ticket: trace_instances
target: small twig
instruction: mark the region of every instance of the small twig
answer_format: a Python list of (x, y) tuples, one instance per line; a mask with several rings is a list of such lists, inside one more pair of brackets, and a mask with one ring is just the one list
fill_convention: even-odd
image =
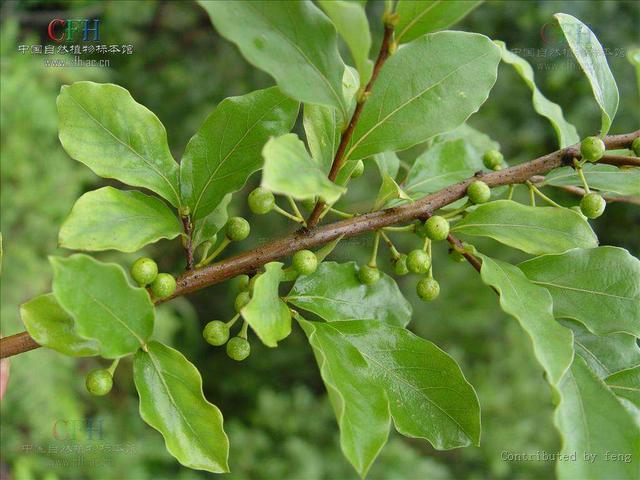
[(461, 241), (457, 238), (450, 233), (446, 239), (455, 250), (463, 255), (471, 265), (475, 268), (477, 272), (481, 272), (482, 261), (476, 257), (471, 253), (466, 251)]
[(192, 225), (190, 215), (181, 216), (184, 232), (183, 241), (187, 263), (187, 270), (193, 270), (194, 266), (193, 252), (192, 243)]

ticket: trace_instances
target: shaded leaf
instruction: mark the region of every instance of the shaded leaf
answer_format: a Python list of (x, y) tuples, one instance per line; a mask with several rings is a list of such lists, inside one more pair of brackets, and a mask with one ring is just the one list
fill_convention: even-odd
[(142, 288), (135, 288), (130, 285), (123, 269), (117, 264), (100, 262), (86, 255), (76, 254), (66, 258), (49, 257), (54, 271), (53, 292), (59, 303), (74, 319), (76, 333), (83, 338), (95, 340), (99, 347), (101, 357), (113, 359), (132, 353), (145, 344), (152, 332), (154, 321), (154, 309), (148, 293)]
[(193, 248), (208, 240), (212, 240), (215, 244), (215, 235), (226, 225), (228, 218), (227, 208), (232, 198), (232, 194), (227, 194), (215, 208), (215, 209), (206, 216), (198, 220), (196, 220), (193, 232)]
[(398, 185), (391, 176), (385, 173), (372, 210), (378, 210), (390, 201), (395, 199), (406, 200), (411, 200), (411, 197), (406, 194)]
[(345, 263), (323, 262), (319, 266), (316, 272), (311, 275), (299, 277), (286, 299), (290, 303), (298, 307), (311, 312), (328, 321), (338, 321), (346, 319), (374, 319), (397, 326), (406, 326), (411, 319), (412, 311), (410, 303), (405, 299), (394, 280), (383, 272), (380, 280), (372, 285), (364, 285), (358, 280), (356, 263), (352, 262)]
[[(607, 193), (612, 193), (622, 195), (640, 195), (640, 168), (626, 168), (622, 169), (612, 165), (600, 164), (590, 164), (588, 163), (583, 166), (583, 172), (590, 188)], [(547, 174), (544, 181), (541, 185), (565, 186), (563, 185), (582, 186), (582, 183), (576, 171), (571, 167), (563, 167), (554, 170)]]
[(298, 115), (298, 104), (284, 96), (278, 88), (274, 87), (237, 97), (231, 97), (223, 100), (207, 118), (196, 134), (192, 137), (187, 146), (180, 166), (181, 184), (181, 192), (186, 203), (190, 208), (192, 218), (198, 220), (205, 217), (216, 208), (227, 194), (235, 192), (243, 186), (250, 175), (261, 168), (262, 164), (261, 150), (270, 137), (290, 131)]
[(183, 465), (187, 467), (217, 473), (229, 472), (228, 459), (229, 442), (223, 427), (223, 418), (219, 408), (207, 401), (203, 394), (201, 377), (196, 367), (179, 352), (156, 341), (150, 341), (146, 351), (139, 349), (134, 358), (134, 380), (140, 399), (140, 414), (145, 422), (160, 432), (164, 438), (167, 450)]
[(147, 188), (160, 195), (176, 207), (180, 204), (178, 167), (169, 150), (165, 128), (155, 114), (134, 100), (127, 90), (117, 85), (88, 82), (77, 82), (69, 86), (63, 86), (57, 100), (59, 123), (59, 138), (66, 152), (73, 158), (85, 164), (100, 176), (118, 180), (129, 185)]
[(34, 298), (20, 306), (20, 315), (28, 333), (38, 344), (52, 349), (69, 356), (93, 356), (99, 353), (98, 345), (95, 341), (83, 338), (77, 335), (74, 328), (74, 320), (60, 305), (53, 294), (45, 294)]
[(547, 255), (538, 257), (520, 264), (520, 268), (531, 281), (547, 289), (553, 296), (554, 316), (578, 320), (594, 333), (601, 334), (624, 332), (640, 337), (640, 261), (621, 248), (607, 246), (591, 249), (574, 249), (559, 255)]
[(400, 165), (400, 160), (395, 152), (390, 151), (388, 152), (384, 152), (374, 155), (374, 159), (377, 165), (380, 172), (381, 177), (384, 177), (384, 173), (395, 179), (398, 173)]
[(636, 408), (640, 409), (640, 365), (639, 365), (632, 368), (618, 372), (606, 378), (605, 381), (611, 390), (619, 397), (624, 398), (633, 404)]
[(573, 248), (592, 248), (598, 246), (598, 240), (588, 223), (580, 214), (569, 209), (553, 207), (532, 207), (508, 200), (498, 200), (481, 205), (466, 216), (452, 228), (452, 232), (473, 236), (489, 237), (504, 244), (531, 254), (560, 253)]

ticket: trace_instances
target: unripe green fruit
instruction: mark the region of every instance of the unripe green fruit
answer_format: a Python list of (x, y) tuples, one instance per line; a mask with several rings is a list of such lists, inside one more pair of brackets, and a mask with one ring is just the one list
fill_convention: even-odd
[(443, 217), (435, 215), (429, 218), (425, 223), (425, 229), (427, 237), (431, 239), (436, 241), (445, 240), (448, 236), (450, 228), (449, 222)]
[(241, 291), (236, 297), (234, 305), (235, 307), (236, 312), (240, 312), (242, 308), (248, 304), (251, 299), (251, 297), (248, 291)]
[(248, 341), (244, 338), (236, 336), (230, 339), (227, 344), (226, 348), (226, 352), (228, 356), (232, 359), (237, 361), (241, 361), (247, 358), (250, 354), (250, 345)]
[(640, 157), (640, 137), (638, 137), (633, 141), (632, 146), (632, 148), (634, 152), (635, 156)]
[(202, 335), (206, 342), (214, 346), (220, 346), (226, 343), (229, 338), (229, 328), (227, 324), (223, 322), (218, 320), (214, 320), (207, 323), (203, 330)]
[(275, 199), (273, 193), (261, 187), (258, 187), (251, 192), (248, 196), (248, 204), (250, 209), (253, 213), (261, 215), (269, 212), (275, 207)]
[(435, 279), (431, 278), (422, 278), (418, 283), (416, 289), (418, 296), (423, 300), (427, 301), (431, 301), (437, 298), (440, 292), (440, 288), (439, 284)]
[(154, 281), (158, 273), (158, 268), (156, 262), (147, 257), (141, 257), (132, 264), (130, 271), (132, 278), (141, 286), (145, 286)]
[(580, 208), (584, 216), (588, 218), (593, 219), (600, 217), (604, 211), (606, 206), (606, 202), (601, 196), (594, 192), (584, 195), (580, 203)]
[(468, 197), (471, 202), (475, 204), (480, 204), (485, 203), (490, 200), (491, 195), (491, 191), (488, 185), (481, 181), (476, 180), (469, 185), (466, 192)]
[(309, 275), (315, 272), (318, 266), (318, 260), (314, 252), (307, 250), (302, 250), (297, 252), (293, 255), (292, 262), (293, 267), (299, 274), (304, 275)]
[(376, 267), (372, 267), (367, 265), (360, 266), (358, 273), (358, 277), (361, 283), (365, 285), (373, 285), (379, 280), (381, 276), (380, 271)]
[(235, 277), (231, 281), (230, 285), (232, 293), (237, 294), (243, 291), (249, 291), (249, 275), (240, 275)]
[(424, 250), (417, 249), (410, 252), (407, 256), (407, 261), (406, 261), (408, 270), (413, 273), (426, 273), (431, 265), (431, 260), (429, 256)]
[(364, 162), (362, 160), (358, 160), (355, 167), (351, 174), (351, 179), (355, 179), (361, 176), (364, 172), (365, 166), (364, 167)]
[(457, 263), (463, 263), (466, 259), (463, 254), (458, 251), (454, 249), (450, 249), (448, 253), (451, 260)]
[(497, 150), (490, 150), (485, 152), (483, 156), (483, 163), (486, 168), (493, 170), (498, 170), (501, 166), (504, 158), (502, 154)]
[(394, 261), (394, 271), (396, 275), (403, 276), (409, 273), (409, 271), (407, 267), (407, 255), (405, 254), (401, 254), (399, 258)]
[(166, 273), (159, 273), (155, 279), (150, 286), (151, 290), (155, 297), (160, 298), (164, 298), (168, 297), (173, 294), (176, 288), (176, 281), (174, 277), (170, 274)]
[(106, 369), (97, 369), (90, 372), (86, 377), (85, 382), (86, 388), (91, 395), (98, 396), (103, 396), (107, 394), (111, 391), (113, 384), (113, 379), (111, 373)]
[(607, 149), (603, 141), (598, 137), (594, 136), (590, 136), (582, 140), (580, 147), (580, 151), (583, 158), (584, 159), (590, 162), (595, 162), (601, 159)]
[(249, 222), (245, 219), (241, 217), (233, 217), (228, 220), (226, 227), (226, 236), (229, 240), (234, 241), (241, 241), (245, 239), (249, 236), (250, 230), (250, 226)]

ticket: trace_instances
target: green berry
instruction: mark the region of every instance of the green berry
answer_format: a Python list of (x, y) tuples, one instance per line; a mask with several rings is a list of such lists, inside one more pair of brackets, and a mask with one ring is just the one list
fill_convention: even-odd
[(439, 283), (435, 279), (431, 278), (422, 278), (418, 283), (416, 289), (418, 295), (422, 300), (427, 301), (431, 301), (435, 299), (439, 296), (440, 290)]
[(293, 255), (292, 262), (293, 267), (299, 274), (304, 275), (309, 275), (315, 272), (318, 266), (318, 260), (314, 252), (307, 250), (300, 250)]
[(425, 229), (427, 237), (431, 239), (436, 241), (445, 240), (448, 236), (450, 228), (449, 222), (444, 217), (435, 215), (429, 218), (425, 223)]
[(485, 203), (490, 200), (491, 195), (491, 191), (488, 185), (481, 181), (476, 180), (469, 185), (466, 192), (468, 197), (471, 202), (475, 204), (480, 204)]
[(401, 254), (399, 258), (397, 258), (394, 262), (394, 271), (396, 275), (403, 276), (409, 273), (409, 271), (407, 267), (407, 255), (405, 254)]
[(457, 263), (461, 263), (465, 261), (466, 259), (463, 254), (456, 250), (452, 248), (450, 248), (448, 253), (451, 260)]
[(595, 136), (591, 136), (583, 139), (580, 145), (580, 151), (583, 158), (584, 159), (590, 162), (597, 162), (604, 154), (606, 150), (606, 147), (604, 143), (599, 137)]
[(489, 150), (484, 153), (483, 158), (483, 163), (486, 168), (493, 170), (498, 170), (501, 166), (504, 158), (502, 154), (497, 150)]
[(237, 294), (243, 291), (249, 291), (249, 279), (248, 275), (238, 275), (231, 280), (230, 287), (232, 293)]
[(113, 379), (111, 373), (106, 369), (97, 369), (90, 372), (86, 377), (85, 382), (86, 388), (91, 395), (98, 396), (103, 396), (107, 394), (111, 391), (113, 384)]
[(358, 273), (358, 277), (361, 283), (365, 285), (372, 285), (376, 283), (380, 279), (381, 275), (377, 267), (373, 267), (366, 265), (360, 267)]
[(132, 264), (130, 271), (132, 278), (141, 286), (145, 286), (154, 281), (158, 273), (158, 268), (156, 262), (147, 257), (141, 257)]
[(636, 137), (632, 143), (632, 148), (634, 152), (635, 156), (636, 156), (640, 157), (640, 137)]
[(250, 230), (250, 226), (249, 222), (245, 219), (241, 217), (233, 217), (228, 220), (226, 227), (226, 236), (229, 240), (234, 241), (241, 241), (245, 239), (249, 236)]
[(174, 292), (176, 288), (176, 281), (174, 277), (170, 274), (166, 273), (159, 273), (155, 279), (150, 286), (151, 290), (155, 297), (160, 298), (165, 298), (171, 296)]
[(247, 358), (250, 354), (250, 345), (247, 339), (237, 336), (230, 339), (227, 344), (226, 349), (227, 355), (232, 359), (237, 361), (241, 361)]
[(214, 346), (220, 346), (226, 343), (229, 338), (229, 328), (227, 324), (221, 321), (217, 320), (213, 320), (206, 324), (203, 330), (202, 335), (206, 342)]
[(240, 312), (241, 309), (248, 304), (251, 299), (251, 297), (248, 291), (241, 291), (236, 297), (234, 305), (235, 307), (236, 312)]
[(269, 212), (275, 207), (275, 199), (273, 193), (261, 187), (258, 187), (251, 192), (248, 196), (248, 204), (250, 209), (253, 213), (261, 215)]
[(358, 160), (351, 174), (351, 179), (355, 179), (361, 176), (364, 172), (365, 166), (364, 167), (364, 162), (362, 160)]
[(424, 250), (417, 249), (410, 252), (407, 256), (407, 261), (406, 261), (408, 270), (413, 273), (426, 273), (431, 265), (431, 260), (429, 256)]
[(597, 218), (602, 215), (604, 211), (606, 206), (606, 202), (601, 196), (594, 192), (584, 195), (580, 203), (580, 208), (584, 216), (588, 218), (593, 219)]

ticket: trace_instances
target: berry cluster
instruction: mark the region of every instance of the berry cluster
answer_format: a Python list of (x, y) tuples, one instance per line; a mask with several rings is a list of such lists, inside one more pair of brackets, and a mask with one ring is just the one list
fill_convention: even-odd
[(176, 286), (176, 280), (170, 273), (158, 273), (158, 268), (155, 261), (147, 257), (141, 257), (134, 262), (130, 269), (130, 273), (133, 279), (137, 282), (139, 286), (144, 287), (148, 286), (154, 297), (154, 298), (163, 299), (169, 297), (175, 292)]

